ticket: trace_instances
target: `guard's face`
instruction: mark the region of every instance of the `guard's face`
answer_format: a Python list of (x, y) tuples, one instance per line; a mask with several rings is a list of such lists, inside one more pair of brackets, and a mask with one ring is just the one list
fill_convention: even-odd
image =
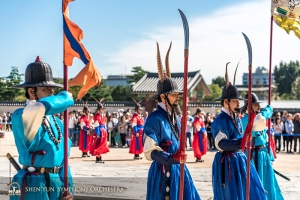
[(258, 104), (252, 104), (252, 108), (255, 113), (261, 112), (260, 111), (260, 105)]
[(102, 107), (100, 110), (101, 115), (102, 114), (104, 113), (104, 109)]
[(137, 112), (138, 114), (142, 114), (142, 109), (138, 109)]
[(37, 95), (38, 99), (42, 99), (41, 98), (49, 96), (54, 94), (53, 88), (49, 87), (37, 87), (36, 93), (36, 97)]
[(178, 105), (179, 95), (179, 93), (170, 93), (167, 95), (172, 106), (174, 107)]
[(229, 107), (230, 107), (232, 111), (237, 112), (239, 112), (240, 109), (239, 104), (239, 100), (237, 99), (231, 99), (229, 102)]

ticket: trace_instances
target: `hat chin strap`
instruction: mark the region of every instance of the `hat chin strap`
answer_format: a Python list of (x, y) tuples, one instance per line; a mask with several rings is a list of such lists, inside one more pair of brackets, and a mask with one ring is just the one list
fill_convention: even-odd
[(174, 111), (175, 107), (176, 106), (172, 105), (166, 93), (165, 95), (164, 93), (165, 97), (164, 99), (168, 102), (167, 103), (172, 109), (172, 113)]

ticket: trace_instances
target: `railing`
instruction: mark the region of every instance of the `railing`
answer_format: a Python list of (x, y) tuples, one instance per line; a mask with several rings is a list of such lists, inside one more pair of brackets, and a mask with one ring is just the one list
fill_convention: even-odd
[[(114, 102), (104, 102), (104, 106), (107, 107), (134, 107), (135, 105), (135, 103), (130, 101), (118, 101)], [(221, 107), (221, 104), (218, 102), (189, 102), (188, 105), (188, 107)], [(0, 101), (0, 106), (17, 106), (21, 107), (25, 105), (25, 102), (6, 102)], [(89, 101), (87, 104), (90, 107), (95, 107), (97, 106), (97, 102), (95, 101)], [(86, 103), (80, 102), (75, 102), (74, 107), (83, 107), (85, 104)], [(144, 106), (145, 106), (145, 102), (142, 102), (141, 105)]]

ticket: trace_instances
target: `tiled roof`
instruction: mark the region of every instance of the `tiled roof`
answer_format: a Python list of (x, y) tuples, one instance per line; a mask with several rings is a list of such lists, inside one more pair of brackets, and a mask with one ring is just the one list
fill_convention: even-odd
[[(132, 93), (137, 94), (156, 94), (157, 90), (157, 84), (159, 80), (158, 76), (156, 72), (147, 72), (132, 88)], [(200, 73), (200, 69), (199, 71), (189, 72), (188, 75), (188, 91), (192, 91), (200, 82), (202, 88), (204, 88), (204, 91), (206, 95), (212, 94), (209, 88), (206, 84), (201, 74)], [(177, 83), (179, 90), (183, 90), (184, 79), (183, 77), (184, 73), (171, 73), (172, 77), (175, 81)]]

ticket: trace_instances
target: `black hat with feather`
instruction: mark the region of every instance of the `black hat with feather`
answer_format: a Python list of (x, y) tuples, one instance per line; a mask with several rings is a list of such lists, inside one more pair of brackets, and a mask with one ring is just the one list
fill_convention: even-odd
[(213, 100), (216, 101), (221, 101), (227, 99), (235, 99), (244, 100), (244, 98), (240, 98), (239, 95), (238, 91), (235, 85), (236, 74), (239, 63), (237, 65), (234, 76), (234, 79), (233, 86), (230, 81), (229, 83), (228, 72), (227, 67), (230, 62), (229, 61), (226, 65), (226, 69), (225, 76), (226, 85), (223, 87), (222, 92), (222, 96), (219, 98)]
[(182, 94), (184, 92), (181, 90), (179, 90), (178, 86), (174, 79), (172, 79), (170, 70), (169, 61), (169, 54), (171, 49), (172, 43), (173, 42), (171, 42), (168, 50), (166, 56), (165, 60), (166, 70), (166, 74), (164, 71), (162, 64), (160, 54), (159, 45), (157, 42), (157, 60), (158, 74), (159, 80), (157, 84), (157, 94), (152, 97), (153, 99), (157, 99), (159, 95), (164, 94), (174, 93), (178, 93)]

